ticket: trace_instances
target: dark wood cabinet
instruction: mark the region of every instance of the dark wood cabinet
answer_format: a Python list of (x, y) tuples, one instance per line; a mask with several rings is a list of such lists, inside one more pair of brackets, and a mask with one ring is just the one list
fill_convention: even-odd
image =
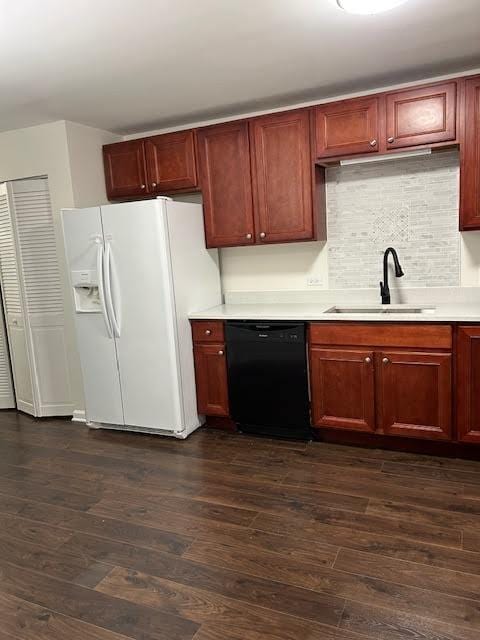
[(146, 171), (145, 156), (143, 140), (135, 140), (133, 141), (123, 142), (106, 145), (103, 148), (104, 165), (107, 195), (109, 199), (127, 198), (138, 195), (142, 195), (148, 192)]
[(250, 159), (250, 147), (248, 125), (248, 121), (238, 121), (199, 129), (197, 136), (200, 185), (203, 196), (204, 216), (207, 247), (223, 247), (253, 244), (255, 240)]
[(313, 346), (310, 350), (310, 366), (312, 417), (312, 424), (317, 427), (327, 427), (371, 432), (375, 431), (374, 384), (374, 356), (372, 351), (345, 349), (327, 349)]
[(378, 429), (381, 434), (432, 439), (449, 440), (452, 434), (451, 423), (451, 354), (401, 351), (385, 351), (376, 353), (378, 390), (377, 395)]
[(441, 440), (452, 440), (452, 327), (448, 325), (403, 323), (313, 323), (310, 327), (310, 373), (313, 423), (315, 427), (371, 432), (380, 435)]
[(296, 110), (265, 116), (253, 119), (250, 124), (253, 153), (252, 169), (256, 241), (262, 243), (273, 243), (315, 239), (315, 228), (313, 198), (313, 163), (311, 151), (310, 110)]
[(473, 230), (480, 229), (480, 75), (465, 81), (465, 112), (462, 130), (461, 151), (461, 165), (460, 230)]
[(378, 152), (379, 146), (379, 98), (375, 97), (357, 98), (318, 106), (315, 110), (316, 156), (321, 158)]
[(385, 97), (386, 103), (386, 127), (387, 149), (392, 149), (422, 145), (427, 145), (456, 140), (456, 132), (457, 84), (455, 80), (447, 83), (429, 85), (387, 93)]
[(227, 375), (227, 369), (225, 351), (225, 345), (222, 343), (213, 344), (209, 343), (201, 344), (198, 343), (194, 345), (194, 355), (196, 382), (197, 398), (197, 404), (199, 413), (204, 415), (221, 416), (228, 416), (229, 412)]
[(150, 137), (144, 140), (148, 186), (151, 193), (162, 193), (180, 190), (193, 189), (197, 187), (197, 177), (195, 153), (195, 139), (193, 129)]
[(157, 194), (193, 189), (197, 188), (197, 179), (194, 134), (193, 129), (188, 131), (165, 134), (148, 138), (105, 145), (103, 151), (107, 195), (110, 200), (125, 199), (136, 197), (153, 196)]
[(480, 325), (475, 326), (464, 326), (458, 328), (456, 362), (457, 360), (456, 399), (457, 431), (457, 439), (463, 442), (480, 443)]

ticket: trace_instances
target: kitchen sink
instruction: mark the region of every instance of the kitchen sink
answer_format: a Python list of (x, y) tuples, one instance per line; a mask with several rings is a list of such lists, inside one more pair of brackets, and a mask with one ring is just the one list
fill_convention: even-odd
[(389, 306), (351, 307), (334, 306), (324, 312), (328, 314), (389, 314), (434, 314), (436, 309), (433, 307), (420, 307), (392, 305), (394, 306)]

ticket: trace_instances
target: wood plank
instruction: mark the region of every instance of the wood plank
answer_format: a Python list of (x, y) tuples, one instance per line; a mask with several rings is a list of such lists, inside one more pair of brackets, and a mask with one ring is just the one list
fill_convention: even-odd
[(139, 494), (135, 505), (121, 500), (114, 500), (110, 494), (95, 504), (91, 510), (92, 513), (104, 513), (108, 511), (121, 513), (124, 518), (131, 521), (148, 522), (159, 523), (164, 516), (166, 512), (212, 520), (217, 520), (224, 523), (244, 526), (248, 526), (257, 515), (257, 511), (250, 508), (241, 508), (225, 506), (202, 501), (161, 494), (155, 497)]
[(0, 633), (0, 640), (7, 638), (14, 638), (18, 640), (127, 640), (127, 637), (56, 612), (4, 593), (0, 592), (0, 617), (3, 629)]
[(45, 576), (29, 570), (15, 566), (0, 559), (1, 591), (6, 593), (60, 613), (117, 633), (146, 640), (190, 640), (198, 629), (198, 625), (187, 620), (123, 600), (57, 579)]
[(56, 487), (52, 488), (32, 482), (12, 480), (8, 478), (0, 477), (0, 495), (13, 496), (28, 499), (34, 499), (40, 502), (44, 502), (82, 511), (86, 511), (98, 502), (98, 497), (64, 491)]
[(248, 464), (252, 466), (265, 466), (268, 468), (274, 468), (289, 469), (302, 468), (305, 463), (313, 464), (318, 463), (340, 467), (353, 467), (360, 469), (380, 470), (382, 468), (383, 460), (379, 460), (364, 458), (360, 455), (356, 457), (350, 456), (344, 456), (340, 453), (331, 451), (324, 449), (322, 443), (316, 443), (317, 446), (310, 446), (304, 451), (295, 451), (285, 450), (277, 451), (273, 450), (269, 451), (242, 451), (238, 452), (233, 459), (234, 463)]
[[(245, 490), (231, 488), (211, 482), (185, 484), (166, 481), (166, 485), (162, 485), (162, 491), (154, 493), (154, 489), (122, 490), (122, 503), (139, 506), (148, 506), (153, 503), (168, 510), (172, 510), (172, 496), (184, 497), (187, 493), (197, 502), (253, 512), (261, 512), (310, 516), (314, 516), (319, 507), (336, 507), (361, 513), (365, 512), (369, 499), (346, 496), (325, 492), (318, 492), (274, 485), (273, 487), (252, 483), (245, 482)], [(118, 490), (108, 486), (103, 493), (103, 500), (114, 501), (118, 498)], [(163, 491), (168, 491), (170, 500), (163, 500)], [(198, 509), (193, 508), (185, 511), (194, 515)], [(234, 520), (234, 524), (246, 525), (250, 523)], [(175, 509), (179, 511), (181, 499)], [(198, 511), (200, 515), (204, 518), (202, 511)], [(97, 508), (102, 508), (103, 502)]]
[(436, 621), (428, 617), (421, 617), (408, 613), (347, 601), (340, 626), (340, 630), (353, 631), (364, 635), (371, 640), (404, 640), (408, 639), (423, 640), (478, 640), (478, 629), (474, 630)]
[[(310, 567), (305, 564), (272, 558), (274, 554), (254, 553), (232, 547), (194, 542), (183, 556), (198, 562), (240, 572), (259, 577), (268, 577), (279, 582), (310, 589), (314, 591), (372, 605), (410, 612), (414, 614), (473, 628), (478, 628), (480, 612), (480, 603), (466, 597), (452, 597), (443, 593), (429, 591), (425, 588), (419, 588), (392, 581), (341, 571), (324, 567)], [(479, 579), (471, 576), (471, 584)]]
[(385, 462), (382, 471), (387, 474), (401, 475), (405, 477), (461, 483), (473, 484), (477, 485), (480, 484), (480, 472), (476, 472), (465, 470), (454, 470), (446, 468), (424, 467), (416, 465), (412, 465), (390, 462)]
[[(377, 485), (392, 487), (406, 487), (413, 488), (418, 492), (433, 492), (437, 494), (456, 496), (463, 494), (463, 486), (462, 482), (443, 480), (439, 478), (422, 478), (422, 483), (406, 483), (404, 475), (359, 469), (338, 469), (334, 467), (320, 463), (316, 465), (304, 465), (288, 472), (283, 482), (285, 484), (319, 487), (319, 477), (322, 481), (321, 487), (325, 486), (332, 490), (336, 490), (331, 485), (330, 480), (336, 483), (344, 481), (346, 488), (354, 487), (354, 480), (365, 481), (373, 488)], [(342, 485), (340, 483), (338, 492)]]
[[(171, 611), (200, 623), (201, 627), (194, 639), (201, 637), (228, 638), (238, 640), (298, 640), (303, 637), (312, 640), (340, 640), (335, 627), (324, 625), (260, 607), (250, 603), (247, 605), (237, 600), (205, 590), (183, 585), (136, 571), (117, 568), (98, 585), (97, 590), (157, 609), (170, 607)], [(362, 640), (355, 633), (342, 636), (343, 640)]]
[(45, 575), (64, 580), (80, 585), (93, 588), (113, 567), (97, 562), (89, 558), (65, 554), (58, 550), (52, 552), (32, 543), (7, 537), (0, 534), (0, 557), (5, 561), (16, 566), (34, 570)]
[(436, 526), (451, 527), (454, 529), (461, 530), (468, 528), (478, 529), (480, 526), (480, 512), (476, 506), (472, 509), (474, 514), (466, 513), (460, 513), (436, 509), (429, 509), (424, 507), (411, 504), (405, 504), (389, 501), (371, 500), (367, 509), (368, 514), (400, 519), (405, 518), (412, 522)]
[[(315, 537), (329, 530), (325, 527), (345, 527), (360, 531), (368, 532), (407, 538), (425, 542), (435, 541), (436, 544), (457, 548), (461, 547), (461, 532), (444, 527), (440, 527), (368, 514), (363, 514), (331, 509), (318, 510), (315, 518), (296, 517), (295, 521), (282, 517), (263, 513), (259, 514), (252, 524), (253, 528), (290, 535), (294, 532), (303, 537), (311, 536)], [(332, 540), (336, 530), (331, 529)]]
[(64, 543), (71, 535), (70, 531), (44, 524), (5, 513), (0, 513), (0, 531), (2, 535), (7, 535), (20, 541), (33, 542), (49, 549), (56, 549)]
[(91, 513), (79, 512), (61, 507), (37, 503), (11, 498), (6, 503), (2, 501), (0, 495), (0, 512), (16, 515), (29, 520), (54, 526), (70, 531), (75, 530), (93, 534), (97, 536), (115, 540), (128, 541), (134, 540), (138, 546), (166, 551), (175, 555), (180, 555), (190, 543), (192, 539), (182, 532), (172, 532), (157, 528), (148, 527), (135, 523), (130, 523), (106, 517), (101, 517)]
[(279, 588), (279, 583), (270, 580), (205, 565), (168, 554), (138, 548), (134, 546), (110, 541), (91, 539), (75, 536), (71, 544), (67, 543), (64, 548), (90, 555), (95, 558), (101, 557), (103, 562), (142, 572), (177, 583), (216, 593), (249, 604), (257, 605), (275, 611), (290, 614), (304, 619), (336, 626), (339, 621), (344, 602), (341, 598), (283, 584)]
[[(428, 567), (424, 565), (402, 560), (385, 558), (379, 563), (377, 555), (364, 553), (347, 549), (341, 549), (334, 564), (334, 569), (362, 576), (366, 576), (399, 584), (412, 586), (435, 592), (439, 592), (472, 600), (480, 600), (480, 576), (436, 567)], [(191, 555), (191, 549), (187, 552)]]

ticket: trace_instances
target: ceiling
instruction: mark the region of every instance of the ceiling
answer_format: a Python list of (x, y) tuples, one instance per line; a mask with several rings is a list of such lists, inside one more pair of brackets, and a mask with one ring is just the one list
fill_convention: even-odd
[(0, 0), (0, 131), (62, 119), (66, 119), (121, 133), (130, 133), (218, 117), (225, 117), (257, 109), (280, 107), (290, 103), (326, 97), (480, 66), (480, 2), (476, 0), (412, 0), (389, 12), (372, 16), (349, 15), (337, 8), (333, 0), (42, 0)]

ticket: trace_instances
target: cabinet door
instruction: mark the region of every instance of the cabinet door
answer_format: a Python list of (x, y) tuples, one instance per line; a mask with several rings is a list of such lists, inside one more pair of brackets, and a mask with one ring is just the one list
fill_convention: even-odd
[(310, 350), (310, 370), (313, 425), (317, 427), (328, 427), (371, 432), (375, 430), (374, 391), (374, 359), (373, 352), (365, 350), (326, 349), (313, 346)]
[(480, 229), (480, 76), (465, 81), (465, 119), (461, 144), (461, 177), (460, 230), (467, 230)]
[(392, 149), (420, 145), (427, 145), (456, 139), (456, 82), (439, 84), (393, 92), (386, 95), (386, 116), (387, 148)]
[(136, 140), (105, 145), (103, 148), (103, 153), (107, 195), (109, 199), (123, 198), (138, 195), (142, 195), (148, 192), (146, 176), (144, 145), (143, 140)]
[(456, 401), (457, 405), (457, 434), (458, 440), (466, 442), (480, 443), (480, 325), (470, 327), (459, 327), (457, 341), (457, 379), (456, 383), (457, 393)]
[(193, 188), (197, 187), (197, 180), (195, 156), (194, 131), (189, 130), (150, 137), (145, 140), (146, 163), (149, 188), (152, 193), (158, 193)]
[(323, 105), (316, 108), (316, 158), (321, 158), (337, 156), (345, 156), (358, 153), (378, 152), (379, 127), (378, 122), (378, 97), (346, 100)]
[(437, 440), (451, 439), (451, 353), (396, 352), (391, 351), (377, 353), (377, 379), (378, 383), (377, 404), (379, 415), (378, 423), (379, 431), (389, 435), (397, 435)]
[(255, 222), (257, 242), (268, 243), (314, 239), (312, 183), (313, 162), (311, 153), (310, 134), (310, 112), (306, 109), (258, 117), (251, 121), (251, 133), (253, 144), (253, 177), (255, 212)]
[(224, 344), (196, 344), (194, 347), (194, 352), (197, 398), (198, 412), (204, 415), (229, 416), (229, 411), (228, 394), (227, 369)]
[(202, 191), (207, 247), (223, 247), (253, 244), (255, 240), (253, 210), (248, 123), (243, 121), (211, 126), (197, 131), (200, 187)]

